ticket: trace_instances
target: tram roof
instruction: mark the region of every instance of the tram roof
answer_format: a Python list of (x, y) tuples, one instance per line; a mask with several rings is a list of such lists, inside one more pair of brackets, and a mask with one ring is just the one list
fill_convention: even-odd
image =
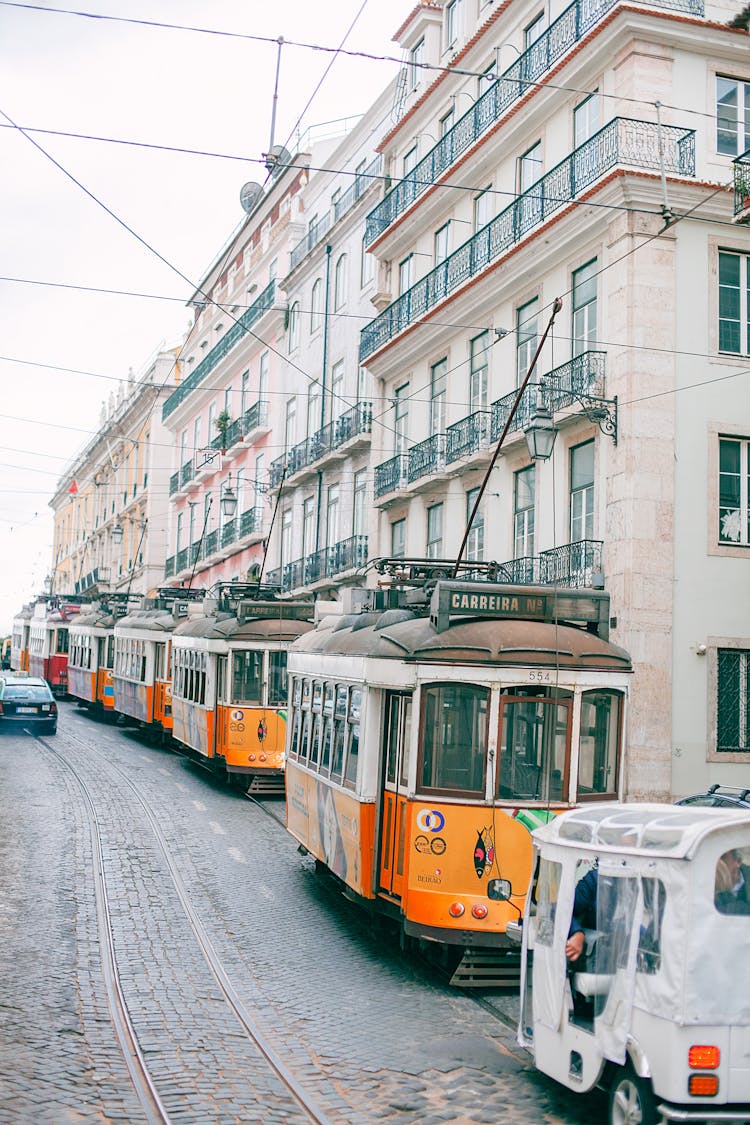
[(586, 805), (560, 814), (532, 833), (538, 843), (556, 843), (604, 852), (659, 854), (671, 858), (688, 858), (707, 836), (740, 826), (750, 829), (750, 812), (731, 809), (651, 803), (626, 803), (607, 802)]
[(439, 632), (428, 618), (413, 616), (403, 609), (324, 618), (317, 629), (300, 638), (293, 646), (295, 651), (325, 653), (364, 657), (397, 659), (410, 662), (454, 663), (518, 666), (539, 665), (569, 669), (632, 671), (631, 659), (626, 651), (586, 630), (574, 626), (552, 622), (511, 619), (464, 619)]
[(121, 627), (135, 630), (140, 629), (145, 631), (166, 633), (174, 631), (175, 627), (180, 623), (180, 619), (162, 608), (154, 608), (142, 610), (135, 610), (117, 622), (117, 628)]
[(102, 607), (98, 607), (87, 612), (81, 612), (75, 620), (71, 621), (71, 629), (100, 628), (110, 628), (114, 626), (116, 619), (108, 608)]
[(187, 637), (211, 640), (240, 641), (268, 641), (291, 642), (313, 628), (312, 622), (271, 616), (264, 618), (250, 618), (242, 622), (233, 614), (222, 615), (192, 618), (180, 624), (175, 631), (175, 637)]

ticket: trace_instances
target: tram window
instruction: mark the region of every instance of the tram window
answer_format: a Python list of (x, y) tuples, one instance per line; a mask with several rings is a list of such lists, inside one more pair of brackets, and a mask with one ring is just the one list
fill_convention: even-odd
[(157, 643), (155, 647), (155, 672), (154, 670), (155, 679), (160, 680), (164, 680), (166, 653), (166, 645), (162, 643)]
[(269, 651), (269, 691), (268, 706), (283, 706), (287, 699), (287, 654), (283, 651)]
[(308, 678), (303, 681), (302, 696), (302, 705), (303, 709), (309, 709), (311, 704), (311, 682)]
[(296, 757), (301, 749), (301, 730), (303, 717), (300, 710), (294, 709), (292, 717), (291, 734), (288, 755)]
[(220, 655), (217, 660), (217, 698), (222, 701), (226, 701), (227, 666), (228, 658), (226, 655)]
[(588, 796), (616, 795), (618, 778), (618, 748), (621, 726), (620, 718), (622, 697), (616, 692), (592, 691), (582, 694), (581, 712), (579, 761), (577, 785), (578, 799), (584, 799)]
[(324, 690), (322, 729), (322, 738), (321, 769), (327, 773), (330, 769), (333, 735), (334, 689), (334, 684), (326, 684)]
[(548, 699), (503, 697), (501, 705), (501, 739), (499, 763), (498, 797), (517, 800), (562, 800), (565, 796), (569, 740), (570, 701), (558, 702)]
[(300, 759), (308, 760), (310, 741), (310, 726), (312, 718), (309, 712), (302, 715), (302, 742), (300, 752)]
[(313, 715), (310, 718), (312, 728), (309, 758), (310, 765), (317, 767), (319, 758), (320, 740), (320, 733), (321, 717)]
[(339, 685), (336, 689), (336, 694), (334, 710), (334, 723), (333, 752), (331, 770), (331, 776), (341, 781), (346, 741), (347, 725), (346, 721), (347, 711), (348, 690), (346, 686)]
[(68, 651), (69, 630), (61, 628), (57, 630), (56, 645), (56, 652), (59, 654), (66, 654)]
[(315, 680), (313, 687), (313, 693), (312, 708), (314, 712), (320, 713), (322, 709), (323, 689), (322, 681)]
[(351, 688), (348, 721), (350, 729), (345, 770), (345, 783), (355, 787), (357, 778), (359, 744), (360, 734), (361, 689)]
[(263, 703), (262, 696), (263, 687), (262, 676), (262, 652), (254, 651), (235, 651), (233, 655), (233, 691), (232, 698), (233, 702), (259, 705)]
[(301, 704), (302, 684), (300, 677), (297, 677), (292, 679), (292, 689), (291, 693), (292, 701), (293, 708), (299, 708)]
[(487, 737), (488, 689), (476, 685), (461, 683), (445, 683), (424, 686), (424, 720), (421, 751), (422, 757), (420, 773), (422, 788), (483, 794)]
[(114, 637), (110, 635), (107, 639), (107, 645), (106, 666), (109, 670), (113, 668), (114, 660)]

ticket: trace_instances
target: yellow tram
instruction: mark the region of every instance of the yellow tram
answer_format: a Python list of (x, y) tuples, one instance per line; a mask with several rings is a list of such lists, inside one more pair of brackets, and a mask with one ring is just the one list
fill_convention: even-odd
[(622, 787), (624, 726), (631, 666), (628, 654), (608, 641), (609, 596), (601, 590), (506, 585), (487, 581), (429, 581), (430, 568), (386, 559), (404, 589), (347, 591), (351, 613), (328, 613), (289, 652), (290, 712), (286, 757), (287, 823), (290, 832), (354, 897), (398, 919), (405, 935), (453, 947), (453, 965), (466, 953), (508, 949), (505, 924), (520, 917), (531, 872), (531, 829), (562, 809), (587, 800), (617, 799)]
[(81, 607), (81, 611), (77, 619), (71, 624), (69, 632), (68, 693), (95, 712), (112, 715), (115, 707), (113, 674), (114, 662), (114, 632), (116, 621), (127, 613), (128, 596), (124, 594), (110, 594), (103, 599)]
[(312, 628), (313, 608), (312, 602), (283, 602), (265, 594), (257, 585), (221, 584), (216, 598), (206, 598), (199, 610), (176, 628), (172, 640), (172, 690), (173, 738), (193, 751), (198, 759), (225, 773), (231, 781), (252, 792), (283, 792), (287, 689), (286, 674), (287, 654), (290, 644)]

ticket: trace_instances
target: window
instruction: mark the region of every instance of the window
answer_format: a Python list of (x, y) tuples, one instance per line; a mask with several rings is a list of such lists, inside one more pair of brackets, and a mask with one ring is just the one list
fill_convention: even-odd
[(261, 705), (263, 701), (263, 677), (262, 672), (263, 656), (261, 651), (234, 651), (233, 656), (233, 680), (232, 701), (236, 703), (244, 703), (250, 705)]
[(418, 153), (417, 145), (415, 145), (406, 152), (403, 158), (403, 175), (405, 179), (416, 166)]
[(750, 651), (738, 649), (719, 649), (717, 653), (718, 669), (717, 713), (717, 752), (750, 752)]
[(501, 699), (501, 739), (498, 776), (498, 797), (513, 800), (561, 800), (566, 798), (568, 758), (567, 754), (570, 711), (570, 700), (562, 701), (539, 697), (519, 698), (505, 695)]
[(594, 347), (596, 343), (597, 297), (597, 277), (598, 271), (597, 260), (594, 259), (572, 273), (572, 348), (574, 357)]
[(322, 292), (322, 282), (319, 277), (313, 284), (311, 298), (310, 321), (310, 331), (313, 332), (320, 328), (321, 322)]
[(334, 546), (339, 540), (339, 485), (333, 485), (328, 488), (326, 516), (326, 546), (330, 548)]
[(200, 441), (201, 443), (201, 417), (199, 416), (194, 419), (193, 436), (193, 441), (194, 449), (197, 450), (201, 448)]
[(532, 465), (514, 474), (514, 559), (534, 556), (534, 514), (535, 492), (535, 467)]
[(312, 437), (321, 427), (321, 389), (319, 381), (315, 381), (310, 384), (308, 391), (307, 418), (307, 438)]
[(719, 443), (719, 543), (750, 545), (750, 442), (746, 439), (720, 438)]
[(451, 48), (455, 45), (458, 39), (460, 28), (460, 20), (461, 0), (451, 0), (446, 9), (446, 47)]
[(353, 485), (353, 515), (352, 532), (353, 536), (362, 536), (366, 534), (366, 501), (367, 469), (361, 469), (354, 474)]
[(450, 130), (453, 126), (455, 117), (455, 112), (453, 106), (439, 121), (439, 134), (440, 138), (444, 137)]
[(212, 441), (215, 435), (214, 432), (216, 424), (217, 412), (217, 404), (214, 400), (209, 406), (208, 417), (208, 440)]
[(401, 558), (405, 557), (405, 540), (406, 520), (402, 518), (391, 523), (391, 557), (396, 558)]
[(443, 683), (424, 686), (423, 705), (424, 714), (420, 763), (418, 775), (422, 789), (468, 792), (480, 795), (484, 792), (485, 765), (488, 721), (489, 690), (469, 683)]
[(545, 30), (545, 18), (544, 13), (540, 13), (524, 30), (524, 48), (527, 49), (535, 42), (536, 42)]
[(299, 302), (294, 302), (291, 306), (289, 310), (288, 326), (289, 348), (290, 352), (297, 348), (299, 343), (299, 317), (300, 311), (299, 306)]
[(594, 522), (594, 442), (590, 441), (572, 448), (570, 452), (570, 539), (571, 543), (593, 538)]
[(489, 345), (489, 331), (485, 331), (470, 341), (469, 406), (470, 414), (487, 409), (488, 371)]
[(316, 522), (315, 517), (316, 513), (315, 498), (311, 496), (307, 498), (303, 501), (302, 549), (303, 557), (308, 558), (313, 554), (316, 548)]
[(580, 728), (580, 740), (577, 793), (578, 799), (606, 795), (617, 795), (619, 761), (618, 755), (621, 721), (621, 695), (605, 691), (589, 691), (582, 694)]
[(422, 75), (422, 65), (424, 61), (424, 39), (422, 39), (409, 52), (408, 80), (410, 89), (414, 91), (420, 83)]
[(520, 386), (528, 371), (538, 344), (538, 323), (539, 299), (535, 298), (516, 310), (516, 373), (517, 385)]
[(257, 512), (262, 512), (263, 495), (265, 490), (265, 454), (260, 454), (256, 457), (255, 464), (254, 497), (254, 501), (253, 505)]
[(182, 548), (184, 515), (181, 511), (177, 516), (175, 549), (178, 553)]
[(250, 375), (249, 371), (243, 372), (241, 377), (240, 400), (240, 413), (242, 417), (249, 407), (250, 379)]
[(274, 257), (269, 264), (268, 269), (268, 279), (269, 283), (275, 280), (277, 276), (278, 270), (278, 259)]
[(750, 82), (717, 76), (717, 152), (734, 157), (740, 155), (750, 149)]
[(438, 559), (442, 557), (443, 545), (443, 503), (438, 503), (427, 508), (427, 521), (426, 554), (429, 559)]
[(494, 61), (482, 73), (478, 78), (477, 83), (477, 96), (478, 98), (497, 80), (497, 69)]
[(367, 370), (363, 365), (358, 368), (357, 383), (357, 403), (369, 402), (369, 380)]
[(750, 350), (750, 271), (748, 267), (750, 256), (723, 251), (719, 251), (719, 351), (735, 354), (748, 354)]
[(474, 230), (475, 232), (485, 226), (493, 218), (494, 208), (494, 197), (490, 184), (483, 191), (474, 198)]
[(447, 359), (443, 358), (436, 364), (431, 367), (430, 398), (430, 435), (445, 433), (446, 413)]
[(260, 355), (259, 376), (259, 387), (258, 391), (259, 399), (264, 404), (267, 400), (269, 373), (270, 355), (270, 351), (265, 351)]
[(333, 364), (331, 371), (331, 421), (341, 416), (344, 412), (348, 404), (344, 400), (344, 361), (340, 360)]
[(594, 91), (573, 110), (573, 145), (576, 149), (592, 136), (599, 129), (599, 98), (598, 91)]
[(449, 237), (450, 223), (446, 223), (435, 232), (434, 239), (434, 263), (437, 265), (444, 261), (448, 257), (449, 251)]
[(412, 278), (413, 256), (411, 253), (407, 258), (401, 261), (399, 265), (399, 296), (412, 287)]
[(362, 289), (373, 280), (375, 273), (375, 260), (372, 254), (368, 253), (366, 247), (364, 237), (361, 244), (361, 259), (360, 282)]
[(296, 438), (296, 396), (287, 400), (285, 407), (285, 429), (284, 438), (285, 448), (289, 449), (295, 444)]
[(408, 423), (408, 399), (409, 383), (396, 388), (394, 398), (394, 454), (397, 455), (405, 452), (407, 439)]
[(282, 514), (281, 528), (280, 559), (280, 564), (282, 567), (291, 561), (292, 516), (292, 509), (286, 509)]
[(542, 158), (541, 143), (537, 142), (534, 146), (521, 156), (518, 161), (518, 190), (520, 194), (528, 190), (542, 175)]
[(344, 253), (336, 262), (334, 278), (334, 309), (338, 310), (345, 304), (347, 296), (347, 257)]
[[(484, 557), (484, 520), (481, 505), (475, 516), (467, 538), (465, 553), (466, 561), (482, 561)], [(479, 494), (479, 487), (466, 491), (466, 523), (468, 524)]]
[(269, 691), (268, 706), (285, 706), (287, 701), (287, 653), (282, 651), (270, 651), (268, 655), (269, 663), (268, 673)]

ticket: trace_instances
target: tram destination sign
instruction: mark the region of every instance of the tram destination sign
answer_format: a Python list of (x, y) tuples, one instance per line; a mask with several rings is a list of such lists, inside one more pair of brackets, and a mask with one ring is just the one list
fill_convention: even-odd
[(596, 625), (599, 635), (608, 619), (609, 596), (602, 591), (564, 589), (560, 590), (478, 582), (459, 582), (441, 581), (436, 584), (431, 603), (431, 621), (438, 632), (448, 628), (452, 619), (465, 617), (478, 618), (511, 618), (541, 621), (565, 620)]

